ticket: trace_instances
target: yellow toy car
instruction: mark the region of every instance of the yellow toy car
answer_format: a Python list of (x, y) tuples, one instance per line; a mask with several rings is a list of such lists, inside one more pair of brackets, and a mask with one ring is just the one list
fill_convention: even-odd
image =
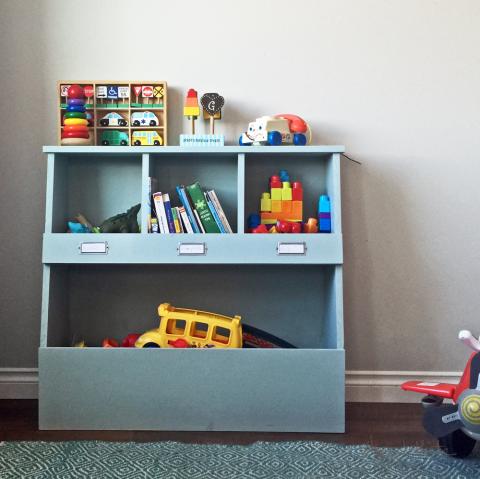
[(135, 131), (132, 133), (132, 137), (131, 141), (133, 146), (159, 146), (163, 145), (163, 140), (161, 136), (154, 130), (145, 130), (143, 131)]
[(158, 308), (158, 313), (160, 317), (160, 324), (158, 328), (150, 330), (140, 336), (135, 343), (136, 348), (163, 348), (180, 347), (203, 348), (242, 348), (242, 337), (241, 316), (230, 317), (212, 313), (188, 309), (176, 308), (167, 303), (162, 303)]

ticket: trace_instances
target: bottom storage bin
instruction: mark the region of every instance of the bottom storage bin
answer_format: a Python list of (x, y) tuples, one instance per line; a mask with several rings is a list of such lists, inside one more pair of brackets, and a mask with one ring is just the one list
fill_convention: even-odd
[(39, 429), (108, 430), (281, 431), (286, 432), (344, 432), (344, 349), (251, 349), (122, 349), (43, 347), (39, 351)]

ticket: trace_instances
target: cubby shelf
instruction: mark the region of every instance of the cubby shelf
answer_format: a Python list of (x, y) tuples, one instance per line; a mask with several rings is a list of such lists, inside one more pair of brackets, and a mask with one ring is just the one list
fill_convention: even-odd
[[(43, 295), (41, 341), (39, 355), (40, 429), (236, 430), (338, 432), (344, 431), (344, 374), (341, 205), (340, 200), (340, 155), (344, 150), (342, 146), (181, 148), (177, 147), (70, 147), (44, 146), (48, 158), (46, 220), (43, 242)], [(241, 315), (244, 322), (274, 334), (296, 345), (298, 349), (186, 350), (105, 349), (97, 347), (105, 336), (120, 338), (130, 332), (142, 332), (158, 324), (155, 307), (164, 300), (180, 306)], [(198, 180), (204, 188), (214, 188), (235, 233), (231, 234), (147, 234), (148, 177), (158, 178), (158, 190), (169, 192), (174, 204), (178, 204), (174, 186)], [(283, 168), (304, 184), (304, 217), (315, 216), (318, 194), (329, 194), (332, 205), (332, 234), (250, 234), (245, 231), (248, 214), (258, 211), (260, 194), (265, 190), (268, 177)], [(81, 212), (95, 224), (140, 202), (141, 233), (121, 234), (66, 234), (66, 221)], [(181, 255), (180, 246), (186, 243), (204, 244), (205, 255)], [(303, 254), (278, 254), (283, 244), (303, 246)], [(103, 244), (106, 253), (83, 254), (82, 245)], [(91, 347), (85, 349), (71, 348), (72, 339), (85, 339)]]

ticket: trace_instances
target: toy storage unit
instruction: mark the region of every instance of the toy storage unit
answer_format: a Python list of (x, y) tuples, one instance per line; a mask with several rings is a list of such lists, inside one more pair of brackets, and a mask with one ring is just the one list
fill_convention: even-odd
[[(46, 223), (43, 245), (43, 296), (39, 366), (39, 429), (176, 430), (344, 432), (344, 363), (340, 173), (340, 153), (344, 151), (340, 146), (311, 146), (307, 147), (227, 147), (191, 149), (177, 147), (153, 148), (119, 147), (44, 147), (48, 160)], [(188, 349), (72, 348), (72, 341), (84, 339), (88, 345), (99, 346), (104, 337), (121, 338), (132, 332), (143, 332), (158, 325), (157, 306), (162, 302), (229, 315), (241, 314), (243, 322), (262, 329), (296, 345), (298, 349)], [(151, 175), (158, 179), (160, 189), (177, 202), (174, 186), (198, 181), (206, 188), (215, 189), (235, 234), (179, 235), (147, 234), (148, 186)], [(248, 213), (258, 211), (258, 201), (269, 177), (283, 168), (304, 184), (304, 217), (314, 216), (319, 194), (329, 194), (332, 206), (332, 234), (248, 234), (245, 230)], [(66, 221), (81, 211), (95, 224), (140, 202), (141, 234), (66, 234)], [(203, 254), (193, 255), (183, 254), (182, 244), (196, 243)]]

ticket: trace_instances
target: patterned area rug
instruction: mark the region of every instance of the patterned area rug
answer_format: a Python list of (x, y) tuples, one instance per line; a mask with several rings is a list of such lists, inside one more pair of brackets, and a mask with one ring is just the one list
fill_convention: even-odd
[(468, 459), (458, 460), (450, 458), (438, 450), (428, 450), (417, 448), (375, 448), (367, 446), (346, 446), (329, 443), (313, 442), (259, 442), (249, 445), (187, 444), (175, 442), (141, 443), (120, 443), (89, 441), (74, 442), (16, 442), (0, 443), (0, 475), (1, 479), (14, 478), (80, 478), (84, 479), (123, 478), (133, 479), (158, 478), (212, 479), (247, 478), (337, 478), (360, 479), (366, 478), (385, 479), (436, 479), (440, 478), (457, 479), (480, 478), (480, 458), (478, 454)]

